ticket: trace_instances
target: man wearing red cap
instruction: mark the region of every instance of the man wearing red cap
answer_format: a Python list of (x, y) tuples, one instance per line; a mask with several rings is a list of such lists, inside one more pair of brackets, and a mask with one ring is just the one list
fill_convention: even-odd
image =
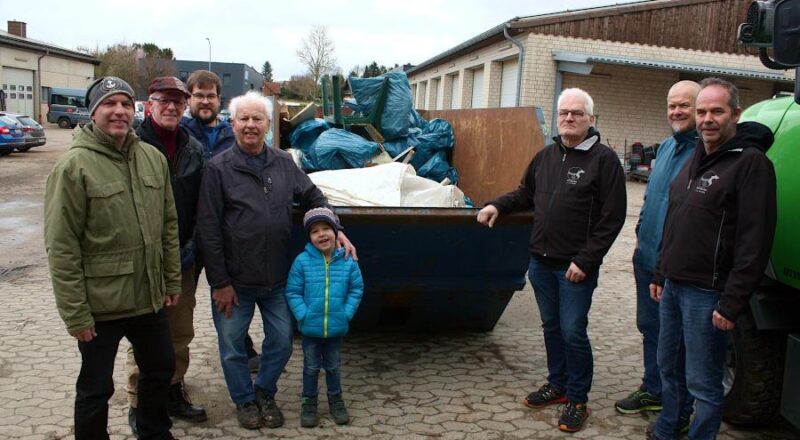
[[(136, 133), (142, 141), (154, 146), (166, 157), (169, 164), (171, 181), (177, 212), (181, 261), (182, 283), (181, 301), (176, 305), (167, 309), (171, 336), (175, 352), (175, 372), (171, 381), (168, 405), (170, 416), (193, 422), (201, 422), (207, 419), (206, 411), (201, 407), (192, 404), (183, 386), (183, 380), (189, 364), (189, 345), (194, 336), (193, 321), (193, 311), (196, 303), (195, 296), (196, 287), (194, 234), (197, 207), (203, 164), (203, 147), (186, 129), (180, 126), (180, 121), (190, 95), (183, 83), (176, 77), (158, 77), (153, 80), (148, 89), (152, 112), (137, 129)], [(135, 434), (136, 402), (136, 388), (138, 369), (130, 350), (127, 362), (129, 366), (128, 377), (129, 423)]]

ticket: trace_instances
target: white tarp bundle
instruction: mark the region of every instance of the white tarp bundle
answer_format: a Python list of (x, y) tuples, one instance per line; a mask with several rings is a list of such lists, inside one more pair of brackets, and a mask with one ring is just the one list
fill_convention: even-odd
[(365, 168), (324, 171), (309, 174), (310, 179), (319, 187), (328, 198), (331, 205), (340, 206), (416, 207), (465, 207), (463, 191), (453, 185), (442, 185), (428, 179), (417, 176), (414, 168), (410, 165), (394, 162)]

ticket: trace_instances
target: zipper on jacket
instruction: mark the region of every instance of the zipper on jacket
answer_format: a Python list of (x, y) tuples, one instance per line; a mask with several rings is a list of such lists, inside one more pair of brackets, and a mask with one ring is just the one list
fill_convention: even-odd
[[(547, 232), (549, 225), (549, 221), (550, 213), (552, 210), (552, 205), (556, 195), (554, 190), (548, 204), (547, 215), (545, 219), (544, 229), (545, 245), (543, 255), (545, 257), (547, 257), (547, 246), (548, 242), (547, 238)], [(564, 150), (562, 150), (562, 157), (559, 168), (558, 177), (560, 178), (562, 173), (564, 164), (566, 159), (567, 152)], [(562, 149), (563, 147), (558, 146)]]
[(329, 304), (329, 287), (330, 283), (329, 270), (329, 263), (326, 257), (323, 254), (323, 259), (325, 267), (325, 281), (324, 304), (324, 311), (323, 330), (323, 334), (326, 339), (328, 336), (328, 326)]
[(722, 229), (724, 224), (727, 211), (723, 209), (723, 214), (720, 223), (717, 240), (715, 248), (714, 258), (712, 272), (712, 288), (716, 287), (716, 282), (719, 276), (719, 274), (717, 266), (718, 256), (720, 248)]

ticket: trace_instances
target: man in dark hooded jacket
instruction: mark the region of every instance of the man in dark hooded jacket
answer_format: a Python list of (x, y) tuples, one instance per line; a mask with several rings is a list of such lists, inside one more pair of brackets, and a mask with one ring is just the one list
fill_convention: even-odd
[(602, 261), (623, 226), (626, 213), (626, 193), (624, 172), (615, 151), (600, 143), (600, 134), (594, 129), (593, 100), (584, 90), (572, 88), (562, 91), (558, 101), (558, 136), (533, 158), (518, 189), (489, 202), (478, 214), (478, 222), (491, 227), (500, 214), (534, 209), (534, 218), (529, 247), (531, 257), (528, 275), (535, 294), (543, 325), (549, 375), (546, 383), (537, 391), (530, 393), (524, 401), (526, 406), (534, 408), (565, 403), (557, 426), (564, 432), (579, 431), (590, 414), (587, 404), (593, 373), (593, 360), (590, 342), (587, 334), (588, 316)]
[(738, 317), (747, 311), (749, 298), (761, 279), (769, 257), (776, 222), (776, 186), (773, 165), (764, 153), (773, 144), (773, 135), (767, 127), (754, 122), (737, 123), (741, 112), (738, 102), (738, 91), (732, 83), (716, 78), (702, 80), (696, 103), (696, 124), (701, 137), (692, 158), (677, 176), (670, 188), (669, 205), (665, 222), (659, 272), (650, 287), (653, 298), (660, 302), (661, 325), (657, 358), (661, 374), (663, 409), (654, 427), (648, 430), (649, 439), (674, 439), (683, 400), (679, 386), (678, 350), (685, 343), (686, 355), (686, 378), (688, 390), (696, 399), (696, 415), (690, 427), (689, 437), (698, 440), (715, 438), (720, 426), (723, 400), (723, 374), (728, 330), (732, 330)]
[[(193, 312), (196, 302), (195, 296), (197, 283), (195, 260), (196, 253), (195, 238), (195, 228), (203, 163), (203, 146), (184, 128), (179, 125), (182, 113), (186, 106), (189, 92), (179, 78), (167, 76), (155, 78), (148, 88), (152, 112), (135, 131), (140, 139), (157, 148), (165, 157), (169, 166), (169, 173), (177, 211), (180, 252), (181, 256), (181, 300), (176, 306), (166, 309), (175, 353), (175, 372), (171, 381), (168, 405), (170, 416), (193, 422), (201, 422), (207, 419), (206, 411), (201, 407), (192, 404), (182, 383), (190, 362), (190, 344), (194, 337)], [(137, 393), (138, 370), (132, 351), (128, 351), (128, 378), (129, 424), (136, 435)]]

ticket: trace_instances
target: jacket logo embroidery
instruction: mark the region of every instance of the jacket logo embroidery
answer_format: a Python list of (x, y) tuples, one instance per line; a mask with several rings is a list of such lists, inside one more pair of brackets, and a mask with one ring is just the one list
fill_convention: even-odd
[(701, 194), (705, 194), (707, 192), (708, 188), (712, 186), (714, 182), (720, 178), (717, 174), (712, 171), (708, 171), (701, 176), (699, 180), (699, 184), (696, 186), (695, 191)]
[(571, 167), (567, 172), (567, 178), (566, 183), (573, 185), (577, 184), (582, 175), (585, 174), (585, 170), (579, 167)]

